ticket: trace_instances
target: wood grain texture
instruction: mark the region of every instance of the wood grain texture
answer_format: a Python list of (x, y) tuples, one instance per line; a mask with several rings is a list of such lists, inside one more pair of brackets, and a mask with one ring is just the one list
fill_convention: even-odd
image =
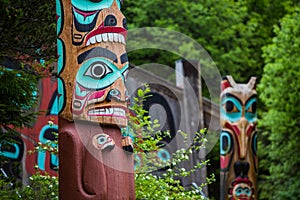
[(83, 199), (135, 199), (133, 164), (133, 154), (122, 150), (122, 146), (120, 142), (116, 142), (116, 147), (110, 151), (100, 151), (93, 146), (90, 142), (92, 137), (100, 132), (108, 133), (115, 141), (121, 141), (121, 133), (117, 129), (110, 127), (101, 127), (95, 123), (85, 122), (71, 123), (65, 120), (60, 120), (59, 123), (61, 130), (59, 138), (59, 155), (60, 159), (59, 176), (60, 189), (59, 191), (60, 199)]

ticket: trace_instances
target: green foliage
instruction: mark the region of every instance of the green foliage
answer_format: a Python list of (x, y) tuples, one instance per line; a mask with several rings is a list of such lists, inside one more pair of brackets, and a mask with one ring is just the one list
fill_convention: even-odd
[[(135, 140), (136, 147), (134, 149), (134, 153), (140, 156), (140, 161), (139, 159), (140, 166), (137, 165), (135, 178), (136, 194), (136, 199), (202, 199), (197, 190), (193, 189), (187, 190), (183, 187), (180, 184), (179, 178), (188, 176), (200, 169), (204, 166), (208, 164), (208, 160), (200, 162), (188, 169), (180, 167), (180, 164), (185, 161), (189, 160), (191, 154), (195, 151), (197, 151), (204, 147), (206, 140), (204, 136), (206, 131), (204, 130), (196, 134), (192, 145), (186, 147), (178, 150), (171, 155), (171, 159), (168, 161), (158, 161), (156, 154), (157, 150), (161, 147), (160, 142), (164, 137), (168, 137), (171, 135), (167, 132), (156, 131), (156, 127), (159, 127), (157, 120), (150, 121), (150, 116), (145, 116), (146, 112), (143, 108), (143, 103), (146, 99), (150, 90), (147, 85), (144, 89), (139, 89), (137, 92), (137, 97), (134, 98), (135, 102), (131, 109), (135, 111), (136, 116), (132, 116), (130, 126), (131, 132), (136, 133)], [(153, 172), (161, 168), (166, 168), (167, 166), (168, 170), (160, 176), (153, 175)], [(215, 180), (213, 173), (211, 177), (207, 178), (207, 182), (201, 185), (200, 189)], [(177, 134), (181, 134), (185, 142), (187, 142), (187, 134), (179, 131)]]
[(168, 173), (166, 173), (162, 177), (158, 177), (152, 174), (136, 174), (135, 179), (136, 195), (136, 199), (156, 199), (160, 200), (171, 199), (180, 199), (184, 200), (193, 199), (204, 199), (199, 194), (197, 190), (191, 190), (189, 191), (185, 190), (185, 188), (180, 185), (180, 181), (176, 180), (171, 177), (170, 177)]
[(28, 0), (29, 1), (13, 0), (0, 0), (1, 7), (0, 8), (0, 36), (1, 40), (0, 47), (0, 58), (4, 57), (4, 56), (12, 58), (22, 57), (23, 59), (30, 57), (34, 59), (39, 58), (43, 58), (47, 60), (51, 57), (55, 57), (56, 41), (55, 1)]
[(11, 200), (18, 199), (19, 197), (17, 191), (18, 190), (14, 190), (13, 187), (11, 180), (9, 180), (2, 176), (2, 173), (0, 176), (0, 195), (1, 199), (6, 200)]
[(17, 134), (16, 128), (30, 127), (31, 123), (35, 118), (38, 113), (30, 111), (36, 104), (37, 100), (37, 96), (35, 96), (37, 89), (39, 75), (33, 73), (27, 70), (10, 70), (0, 66), (0, 96), (3, 98), (0, 98), (0, 143), (10, 142), (12, 137)]
[[(40, 142), (39, 141), (37, 146), (36, 146), (34, 151), (29, 151), (29, 153), (38, 152), (48, 152), (55, 155), (58, 155), (58, 133), (52, 132), (52, 133), (54, 136), (56, 140), (52, 141), (53, 140), (47, 140), (45, 144), (44, 144)], [(53, 122), (49, 121), (50, 126), (53, 125)]]
[(299, 94), (300, 88), (300, 56), (300, 9), (296, 7), (290, 13), (284, 16), (278, 25), (274, 26), (274, 30), (275, 36), (272, 40), (272, 44), (268, 45), (263, 48), (264, 56), (266, 63), (263, 76), (259, 87), (260, 97), (266, 107), (266, 111), (262, 114), (262, 118), (259, 123), (262, 131), (262, 140), (259, 150), (263, 157), (261, 161), (264, 167), (266, 173), (261, 175), (261, 181), (259, 185), (261, 189), (260, 199), (270, 199), (270, 193), (273, 199), (300, 199), (300, 194), (299, 189), (300, 183), (299, 179), (300, 175), (299, 167), (300, 161), (299, 155), (300, 151), (299, 145), (300, 141), (299, 135), (300, 133), (299, 126), (300, 128), (299, 106), (300, 98)]
[[(32, 200), (53, 200), (58, 199), (58, 189), (59, 181), (57, 176), (51, 176), (46, 173), (41, 173), (40, 171), (36, 171), (36, 173), (29, 178), (29, 183), (26, 187), (17, 181), (13, 180), (10, 178), (0, 177), (0, 194), (1, 200), (17, 200), (21, 199)], [(47, 151), (56, 155), (58, 154), (58, 141), (52, 141), (48, 140), (45, 144), (40, 143), (39, 142), (34, 151), (29, 151), (29, 153), (39, 152), (43, 152)], [(59, 133), (53, 133), (57, 139)], [(54, 124), (50, 120), (49, 125)], [(38, 169), (37, 165), (35, 169)], [(16, 184), (12, 184), (13, 181)]]
[(39, 173), (36, 173), (36, 174), (30, 177), (30, 184), (22, 189), (20, 192), (22, 199), (35, 200), (39, 199), (42, 200), (53, 200), (58, 199), (58, 177), (46, 175), (43, 175)]
[[(247, 82), (250, 76), (255, 75), (259, 78), (262, 73), (263, 63), (261, 47), (271, 42), (272, 31), (272, 27), (284, 14), (291, 7), (292, 1), (258, 1), (254, 0), (244, 1), (219, 1), (215, 0), (211, 1), (188, 1), (184, 0), (170, 1), (153, 0), (148, 2), (142, 1), (128, 0), (124, 2), (123, 11), (127, 19), (130, 29), (142, 27), (159, 27), (174, 30), (187, 35), (195, 40), (207, 50), (219, 68), (222, 75), (232, 74), (238, 82)], [(174, 66), (174, 60), (179, 58), (174, 55), (169, 55), (172, 53), (156, 50), (143, 49), (143, 50), (129, 53), (130, 61), (136, 65), (148, 63), (159, 63)], [(178, 43), (178, 46), (182, 46), (186, 51), (186, 55), (190, 55), (193, 49), (187, 44)], [(168, 37), (162, 36), (162, 40)], [(173, 43), (177, 44), (176, 38)]]
[(0, 179), (0, 194), (1, 200), (18, 200), (22, 199), (31, 200), (53, 200), (58, 199), (58, 178), (53, 176), (45, 175), (39, 174), (41, 173), (36, 173), (35, 175), (31, 176), (29, 182), (30, 180), (29, 185), (25, 186), (16, 186), (18, 187), (11, 185), (11, 184), (10, 180), (4, 179)]

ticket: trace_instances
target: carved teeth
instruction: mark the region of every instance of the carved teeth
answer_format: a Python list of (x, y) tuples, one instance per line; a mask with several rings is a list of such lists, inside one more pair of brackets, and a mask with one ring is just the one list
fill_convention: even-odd
[(86, 46), (89, 46), (91, 44), (95, 44), (97, 41), (97, 43), (106, 42), (112, 42), (121, 43), (125, 45), (126, 44), (125, 39), (123, 35), (118, 33), (102, 33), (104, 34), (100, 34), (92, 37), (87, 41)]
[(98, 43), (102, 42), (102, 38), (101, 34), (100, 34), (96, 36), (96, 40)]
[(119, 34), (118, 33), (114, 33), (113, 35), (114, 39), (114, 42), (119, 42)]
[(108, 37), (110, 42), (113, 42), (114, 37), (113, 33), (108, 33)]
[(102, 38), (104, 42), (107, 42), (108, 41), (108, 37), (107, 33), (103, 33), (105, 34), (102, 34)]
[(125, 39), (123, 35), (120, 34), (120, 39), (119, 37), (120, 42), (124, 44), (125, 46), (126, 42), (125, 44)]
[(102, 115), (110, 115), (115, 116), (126, 117), (126, 111), (124, 109), (120, 108), (102, 108), (98, 109), (90, 110), (88, 113), (88, 115), (97, 115), (95, 116)]
[(91, 37), (89, 41), (90, 41), (91, 44), (95, 44), (96, 42), (96, 37), (94, 36), (92, 37)]

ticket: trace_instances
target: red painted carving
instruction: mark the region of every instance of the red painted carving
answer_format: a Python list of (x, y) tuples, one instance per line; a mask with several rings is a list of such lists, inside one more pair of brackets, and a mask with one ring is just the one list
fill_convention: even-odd
[[(60, 150), (60, 171), (62, 172), (59, 177), (60, 183), (60, 199), (72, 199), (76, 196), (76, 199), (135, 199), (134, 182), (133, 163), (132, 154), (123, 151), (121, 142), (122, 138), (120, 131), (112, 127), (100, 127), (98, 123), (84, 122), (71, 123), (61, 119), (59, 122), (60, 128), (60, 138), (59, 142)], [(93, 140), (94, 136), (100, 133), (109, 133), (110, 137), (116, 142), (115, 147), (111, 150), (101, 150), (95, 147)]]

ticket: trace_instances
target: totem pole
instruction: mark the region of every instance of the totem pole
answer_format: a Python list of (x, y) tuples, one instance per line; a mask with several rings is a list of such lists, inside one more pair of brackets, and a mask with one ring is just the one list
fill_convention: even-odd
[(256, 131), (257, 117), (257, 95), (255, 87), (256, 85), (256, 78), (253, 76), (247, 84), (237, 84), (231, 76), (224, 77), (221, 84), (221, 109), (220, 107), (221, 125), (222, 129), (220, 137), (220, 145), (221, 183), (221, 200), (257, 200), (257, 186), (256, 182), (258, 162), (257, 155), (257, 135)]
[(135, 199), (134, 185), (133, 162), (132, 154), (126, 151), (133, 151), (131, 137), (122, 137), (120, 129), (127, 126), (128, 100), (129, 98), (125, 86), (126, 77), (129, 66), (125, 45), (127, 31), (126, 20), (120, 9), (122, 1), (118, 0), (56, 0), (57, 20), (58, 71), (59, 119), (59, 191), (60, 199)]

